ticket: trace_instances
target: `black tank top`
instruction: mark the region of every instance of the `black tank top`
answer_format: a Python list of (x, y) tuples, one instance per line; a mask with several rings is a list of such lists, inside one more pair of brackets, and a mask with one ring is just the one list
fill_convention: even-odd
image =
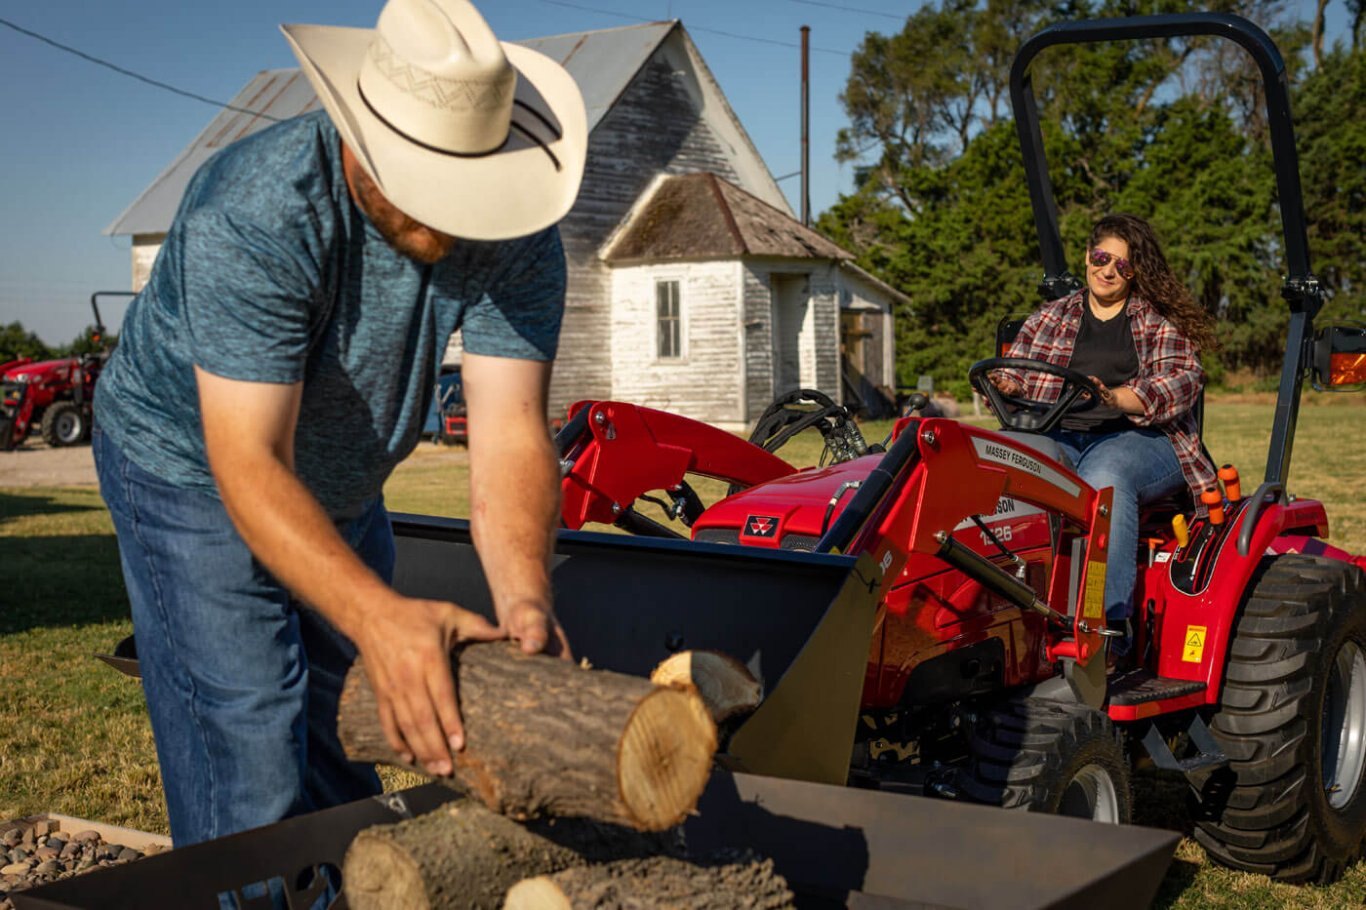
[[(1069, 367), (1088, 376), (1095, 376), (1112, 390), (1138, 375), (1139, 366), (1129, 318), (1124, 309), (1108, 320), (1102, 321), (1095, 316), (1090, 306), (1089, 294), (1084, 297), (1082, 318)], [(1062, 429), (1098, 433), (1129, 429), (1134, 426), (1118, 407), (1098, 406), (1066, 417), (1061, 423)]]

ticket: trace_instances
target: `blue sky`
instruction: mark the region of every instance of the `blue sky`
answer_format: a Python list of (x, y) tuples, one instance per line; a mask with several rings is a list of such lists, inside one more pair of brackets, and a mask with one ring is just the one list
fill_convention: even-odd
[[(88, 299), (91, 291), (125, 289), (131, 284), (130, 239), (103, 236), (106, 228), (214, 116), (214, 108), (111, 72), (0, 26), (0, 197), (6, 217), (0, 219), (0, 324), (18, 320), (49, 343), (67, 343), (90, 322)], [(479, 5), (498, 36), (509, 40), (624, 25), (644, 19), (681, 18), (776, 178), (799, 169), (799, 27), (811, 25), (812, 211), (819, 214), (852, 189), (852, 167), (833, 162), (835, 133), (847, 122), (836, 99), (848, 75), (848, 56), (868, 31), (894, 32), (922, 0), (483, 0)], [(381, 0), (247, 0), (226, 4), (181, 0), (45, 0), (41, 3), (0, 5), (0, 16), (56, 41), (193, 93), (226, 102), (259, 70), (296, 65), (277, 27), (281, 21), (372, 27)], [(1329, 37), (1345, 32), (1344, 0), (1330, 0)], [(799, 210), (799, 178), (781, 181), (795, 212)], [(116, 331), (124, 307), (109, 304), (104, 319)], [(1308, 15), (1313, 0), (1294, 0)]]

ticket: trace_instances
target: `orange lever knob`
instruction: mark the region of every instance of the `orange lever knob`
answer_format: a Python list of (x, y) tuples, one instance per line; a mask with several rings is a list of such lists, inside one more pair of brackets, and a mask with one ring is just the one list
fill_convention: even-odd
[(1235, 503), (1241, 500), (1240, 476), (1237, 470), (1232, 464), (1227, 464), (1218, 469), (1218, 478), (1224, 485), (1226, 498), (1231, 503)]
[(1223, 497), (1218, 489), (1204, 491), (1200, 495), (1201, 500), (1209, 509), (1208, 520), (1211, 525), (1221, 525), (1224, 521)]

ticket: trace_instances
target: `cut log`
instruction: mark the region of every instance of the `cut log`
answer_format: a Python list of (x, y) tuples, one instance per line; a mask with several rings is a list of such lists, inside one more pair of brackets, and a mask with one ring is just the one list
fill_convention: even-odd
[[(562, 659), (524, 654), (513, 643), (499, 642), (466, 646), (452, 656), (466, 737), (466, 748), (454, 756), (454, 783), (478, 796), (493, 811), (522, 820), (542, 815), (591, 818), (644, 831), (660, 831), (678, 824), (693, 808), (707, 781), (716, 744), (716, 729), (701, 698), (694, 691), (653, 685), (649, 680), (606, 671), (585, 669)], [(389, 746), (381, 728), (374, 694), (359, 659), (347, 675), (339, 708), (338, 733), (348, 757), (356, 761), (383, 762), (425, 774), (423, 768), (402, 761)]]
[(771, 861), (701, 866), (665, 856), (570, 868), (518, 882), (507, 893), (504, 910), (665, 910), (735, 910), (740, 907), (755, 910), (780, 910), (797, 906), (785, 880), (773, 870)]
[(583, 861), (576, 852), (544, 841), (513, 821), (490, 812), (466, 799), (415, 819), (396, 824), (371, 827), (358, 834), (347, 851), (343, 866), (343, 887), (349, 907), (359, 910), (432, 910), (449, 907), (498, 908), (507, 889), (528, 874), (535, 875), (556, 871)]
[(751, 712), (757, 708), (762, 698), (762, 686), (746, 666), (731, 656), (719, 651), (680, 651), (660, 663), (651, 674), (651, 680), (659, 685), (690, 686), (696, 689), (710, 712), (713, 720), (719, 724), (734, 716)]
[(412, 820), (365, 829), (352, 841), (343, 863), (343, 888), (349, 906), (358, 910), (437, 910), (441, 908), (500, 908), (507, 890), (520, 880), (595, 861), (672, 853), (681, 848), (676, 834), (646, 834), (586, 820), (542, 820), (525, 825), (493, 813), (473, 800), (460, 800)]

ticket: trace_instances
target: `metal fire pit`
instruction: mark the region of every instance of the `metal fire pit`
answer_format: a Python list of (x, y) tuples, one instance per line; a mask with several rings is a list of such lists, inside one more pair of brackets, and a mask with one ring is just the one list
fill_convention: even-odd
[[(788, 880), (802, 908), (955, 908), (959, 910), (1027, 908), (1144, 908), (1150, 905), (1179, 838), (1173, 832), (1006, 811), (931, 799), (717, 771), (685, 831), (689, 849), (702, 855), (718, 848), (748, 848), (769, 857)], [(126, 908), (218, 908), (229, 895), (245, 910), (287, 906), (295, 910), (310, 907), (324, 888), (320, 867), (339, 869), (349, 843), (362, 829), (428, 812), (456, 796), (450, 789), (433, 784), (300, 817), (12, 895), (18, 910), (115, 910)], [(331, 903), (332, 910), (346, 906), (344, 896)]]

